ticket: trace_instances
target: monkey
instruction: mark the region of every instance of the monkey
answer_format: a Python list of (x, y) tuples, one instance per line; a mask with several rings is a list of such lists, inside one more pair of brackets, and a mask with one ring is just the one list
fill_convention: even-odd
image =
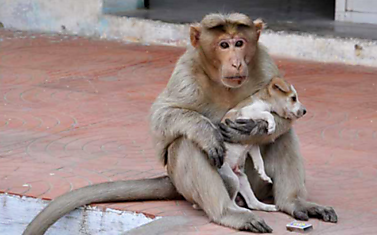
[[(184, 199), (199, 206), (213, 222), (236, 229), (254, 232), (268, 233), (272, 232), (272, 228), (250, 210), (235, 206), (230, 198), (225, 184), (217, 170), (223, 164), (225, 152), (224, 142), (261, 145), (262, 154), (266, 165), (266, 171), (274, 180), (273, 193), (275, 203), (280, 210), (298, 219), (306, 220), (310, 217), (318, 217), (326, 221), (337, 222), (336, 212), (331, 208), (305, 201), (306, 191), (304, 180), (304, 172), (298, 142), (289, 120), (274, 115), (276, 126), (275, 133), (266, 135), (266, 125), (265, 121), (241, 120), (230, 122), (222, 129), (218, 125), (227, 111), (268, 83), (271, 78), (279, 75), (279, 70), (265, 48), (258, 42), (263, 24), (259, 21), (253, 22), (248, 16), (238, 13), (231, 14), (210, 14), (205, 16), (200, 23), (190, 26), (190, 44), (185, 52), (179, 59), (165, 88), (152, 105), (150, 113), (150, 127), (157, 156), (166, 167), (167, 175), (159, 178), (130, 181), (108, 182), (84, 187), (67, 193), (55, 199), (33, 219), (24, 232), (23, 235), (35, 235), (42, 234), (63, 215), (80, 206), (91, 203), (139, 200), (169, 200)], [(245, 170), (254, 192), (261, 197), (266, 190), (258, 185), (257, 177), (253, 177), (253, 166), (247, 161)]]

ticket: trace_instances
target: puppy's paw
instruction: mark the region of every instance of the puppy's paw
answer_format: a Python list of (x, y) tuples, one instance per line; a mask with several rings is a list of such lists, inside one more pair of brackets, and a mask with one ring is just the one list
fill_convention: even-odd
[(276, 205), (267, 205), (264, 209), (264, 211), (272, 212), (276, 212), (279, 211)]
[(267, 183), (272, 184), (273, 183), (271, 178), (265, 174), (261, 174), (263, 175), (260, 175), (261, 179)]
[(201, 209), (197, 204), (193, 204), (192, 207), (196, 210), (201, 210)]

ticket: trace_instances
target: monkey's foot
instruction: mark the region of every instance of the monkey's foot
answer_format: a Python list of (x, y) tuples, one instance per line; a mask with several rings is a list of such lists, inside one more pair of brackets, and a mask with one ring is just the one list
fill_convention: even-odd
[(326, 222), (337, 223), (338, 219), (335, 210), (331, 207), (324, 206), (318, 205), (314, 203), (302, 201), (297, 203), (296, 202), (295, 209), (292, 214), (293, 217), (299, 220), (303, 220), (306, 221), (310, 218), (316, 218), (321, 219)]
[(264, 220), (255, 216), (253, 217), (255, 218), (251, 218), (250, 221), (249, 221), (245, 223), (243, 228), (239, 229), (249, 231), (256, 233), (272, 233), (273, 230), (266, 224)]
[(270, 233), (272, 232), (272, 228), (267, 225), (264, 220), (260, 218), (251, 211), (247, 209), (238, 207), (237, 206), (232, 208), (228, 208), (227, 212), (224, 214), (222, 216), (219, 220), (214, 219), (213, 221), (226, 226), (245, 231), (250, 231), (256, 233)]

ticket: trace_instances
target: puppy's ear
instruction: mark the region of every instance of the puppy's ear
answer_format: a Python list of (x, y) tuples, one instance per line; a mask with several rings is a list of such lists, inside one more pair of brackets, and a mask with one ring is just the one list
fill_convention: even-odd
[(194, 24), (196, 25), (191, 25), (190, 28), (190, 37), (191, 45), (196, 48), (199, 44), (199, 41), (201, 32), (201, 28), (199, 24)]
[(267, 25), (262, 19), (259, 18), (253, 21), (255, 28), (256, 26), (257, 36), (257, 40), (259, 40), (260, 35), (263, 29), (264, 29), (268, 26)]
[(271, 90), (280, 91), (284, 93), (286, 93), (290, 92), (290, 88), (288, 83), (282, 78), (278, 77), (274, 77), (271, 81), (270, 84), (270, 88)]

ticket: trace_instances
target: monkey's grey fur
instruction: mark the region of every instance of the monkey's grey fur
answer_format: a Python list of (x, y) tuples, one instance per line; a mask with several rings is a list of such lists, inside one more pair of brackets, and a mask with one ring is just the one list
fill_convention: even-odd
[[(215, 166), (221, 166), (225, 152), (223, 137), (217, 125), (228, 110), (266, 84), (273, 77), (279, 75), (278, 69), (264, 48), (258, 45), (259, 32), (247, 16), (241, 14), (219, 15), (208, 15), (201, 23), (203, 36), (195, 48), (190, 46), (184, 55), (179, 59), (170, 80), (165, 89), (157, 99), (151, 109), (151, 127), (159, 158), (166, 164), (168, 176), (152, 179), (132, 181), (109, 182), (85, 187), (60, 196), (50, 203), (26, 228), (24, 235), (37, 235), (42, 234), (63, 215), (80, 206), (91, 203), (116, 201), (175, 199), (183, 198), (201, 207), (212, 221), (233, 228), (255, 232), (271, 232), (272, 230), (265, 222), (248, 209), (235, 207)], [(306, 220), (310, 217), (318, 217), (326, 221), (336, 222), (337, 218), (333, 209), (305, 201), (306, 191), (304, 180), (304, 169), (298, 141), (289, 121), (275, 116), (276, 130), (272, 135), (263, 134), (264, 123), (233, 123), (223, 130), (223, 134), (227, 136), (228, 141), (246, 144), (261, 144), (267, 174), (274, 180), (273, 189), (264, 187), (259, 181), (259, 177), (254, 177), (254, 169), (250, 162), (246, 161), (246, 173), (256, 195), (260, 199), (270, 195), (274, 196), (276, 204), (280, 210), (293, 216), (298, 219)], [(220, 75), (214, 66), (215, 62), (207, 59), (214, 52), (207, 46), (215, 39), (205, 26), (216, 28), (217, 21), (226, 26), (231, 22), (231, 30), (237, 29), (238, 24), (243, 25), (241, 30), (250, 40), (249, 50), (240, 51), (244, 53), (254, 53), (252, 60), (246, 61), (248, 72), (247, 80), (241, 87), (234, 89), (225, 86), (216, 80)], [(249, 127), (253, 129), (257, 128), (262, 132), (251, 137)], [(197, 40), (199, 29), (194, 30), (190, 40)]]

